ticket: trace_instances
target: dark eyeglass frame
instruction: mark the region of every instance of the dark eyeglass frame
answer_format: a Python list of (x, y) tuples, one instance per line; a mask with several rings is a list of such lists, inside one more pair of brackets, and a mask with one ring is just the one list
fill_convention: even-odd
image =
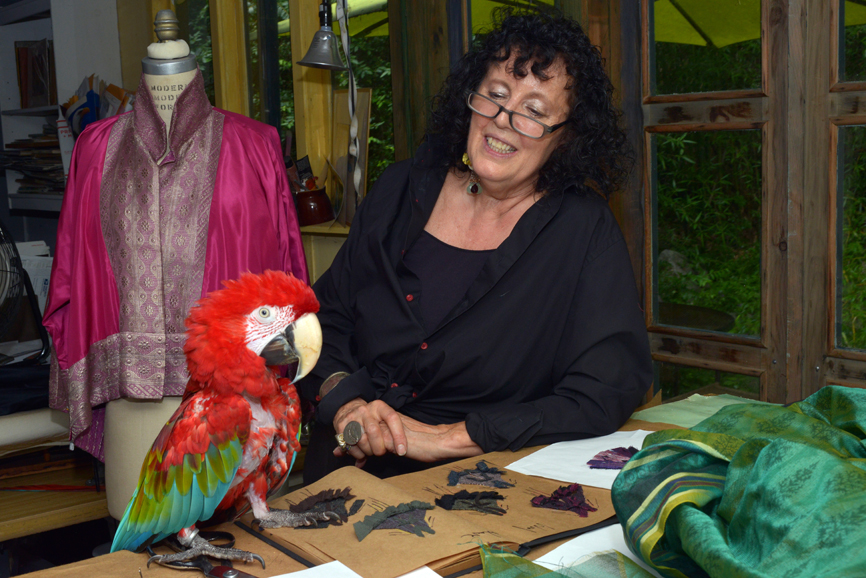
[[(508, 115), (511, 128), (520, 134), (529, 138), (538, 139), (542, 138), (546, 135), (554, 132), (571, 121), (570, 118), (562, 122), (552, 126), (547, 125), (527, 115), (507, 109), (505, 107), (489, 98), (475, 91), (470, 91), (467, 95), (466, 102), (471, 111), (483, 117), (493, 119), (503, 112)], [(514, 126), (513, 119), (514, 114), (515, 115), (525, 118), (543, 127), (544, 133), (538, 136), (533, 136), (525, 133)], [(489, 102), (498, 107), (497, 113), (491, 115), (486, 115), (473, 108), (470, 102), (473, 95), (481, 98)]]

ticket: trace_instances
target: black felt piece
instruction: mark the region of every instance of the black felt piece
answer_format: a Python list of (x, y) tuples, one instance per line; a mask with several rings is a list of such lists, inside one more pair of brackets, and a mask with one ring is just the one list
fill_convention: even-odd
[(470, 492), (462, 490), (454, 494), (445, 495), (435, 500), (436, 504), (446, 510), (473, 510), (485, 513), (497, 515), (504, 515), (506, 511), (498, 505), (497, 500), (503, 500), (506, 498), (499, 493), (492, 491)]
[(449, 472), (448, 481), (448, 486), (463, 485), (478, 485), (499, 488), (503, 488), (514, 487), (514, 484), (504, 481), (502, 475), (507, 473), (494, 467), (490, 468), (484, 461), (479, 461), (476, 465), (476, 469), (471, 470), (453, 471)]
[(362, 520), (353, 524), (357, 538), (361, 542), (373, 529), (380, 529), (381, 525), (391, 517), (414, 511), (420, 512), (421, 523), (417, 522), (418, 515), (399, 518), (397, 522), (404, 524), (399, 529), (411, 532), (419, 536), (423, 536), (423, 532), (435, 533), (424, 520), (424, 511), (435, 508), (432, 504), (415, 500), (411, 502), (388, 507), (384, 510), (375, 513), (366, 517)]
[(355, 500), (348, 511), (346, 506), (347, 501), (355, 497), (351, 492), (351, 488), (345, 488), (341, 490), (324, 490), (307, 498), (296, 504), (290, 506), (289, 510), (296, 513), (316, 512), (314, 513), (331, 512), (339, 516), (339, 521), (333, 520), (319, 521), (315, 524), (308, 526), (300, 526), (296, 529), (321, 529), (332, 525), (340, 525), (348, 521), (349, 517), (357, 512), (363, 504), (364, 500)]
[(425, 532), (435, 534), (434, 530), (428, 525), (425, 519), (426, 510), (416, 509), (390, 516), (375, 528), (376, 530), (389, 529), (397, 529), (413, 533), (422, 538)]

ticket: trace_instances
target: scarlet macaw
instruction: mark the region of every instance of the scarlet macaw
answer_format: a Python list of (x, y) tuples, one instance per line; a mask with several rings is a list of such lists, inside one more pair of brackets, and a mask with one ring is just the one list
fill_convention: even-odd
[[(315, 314), (320, 306), (308, 285), (285, 273), (268, 271), (260, 275), (246, 274), (199, 300), (186, 320), (187, 340), (184, 347), (190, 377), (181, 405), (161, 431), (143, 462), (139, 482), (116, 532), (111, 551), (123, 549), (138, 551), (175, 533), (186, 552), (153, 558), (158, 562), (185, 560), (204, 553), (211, 557), (262, 561), (251, 553), (214, 547), (198, 535), (197, 522), (234, 519), (251, 509), (262, 527), (300, 526), (329, 518), (327, 514), (301, 514), (269, 509), (265, 500), (286, 481), (300, 446), (298, 440), (301, 411), (294, 383), (314, 367), (321, 349), (322, 332)], [(294, 382), (278, 376), (273, 367), (298, 361)]]

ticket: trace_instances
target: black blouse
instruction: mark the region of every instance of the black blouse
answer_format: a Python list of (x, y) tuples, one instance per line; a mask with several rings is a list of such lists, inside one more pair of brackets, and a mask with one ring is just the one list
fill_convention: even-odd
[(449, 245), (423, 230), (418, 239), (406, 253), (404, 259), (405, 264), (420, 281), (421, 290), (418, 295), (420, 320), (428, 332), (432, 332), (444, 318), (458, 303), (483, 266), (490, 251), (484, 250), (468, 250)]
[(543, 197), (523, 214), (508, 238), (489, 255), (465, 294), (432, 331), (425, 328), (419, 308), (421, 283), (404, 261), (404, 255), (419, 237), (433, 209), (447, 173), (433, 146), (424, 144), (415, 159), (394, 164), (382, 175), (359, 208), (347, 239), (330, 268), (313, 287), (320, 302), (324, 345), (318, 364), (299, 385), (302, 397), (315, 401), (321, 381), (338, 371), (351, 374), (318, 403), (318, 420), (330, 424), (340, 406), (355, 398), (380, 399), (404, 414), (430, 425), (465, 421), (469, 435), (485, 452), (603, 435), (614, 431), (628, 419), (653, 381), (647, 334), (625, 241), (604, 199), (570, 194)]

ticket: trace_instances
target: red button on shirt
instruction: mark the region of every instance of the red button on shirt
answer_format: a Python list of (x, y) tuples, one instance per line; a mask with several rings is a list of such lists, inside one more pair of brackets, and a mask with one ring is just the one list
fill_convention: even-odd
[(416, 398), (418, 394), (416, 393), (418, 392), (413, 392), (412, 397), (415, 398)]
[(420, 347), (422, 350), (426, 350), (428, 346), (426, 342), (423, 342), (420, 346)]
[(397, 383), (393, 383), (389, 386), (392, 388), (394, 388), (398, 387), (398, 384)]
[(406, 294), (406, 300), (410, 302), (414, 299), (414, 298), (412, 294), (408, 294), (407, 296)]

